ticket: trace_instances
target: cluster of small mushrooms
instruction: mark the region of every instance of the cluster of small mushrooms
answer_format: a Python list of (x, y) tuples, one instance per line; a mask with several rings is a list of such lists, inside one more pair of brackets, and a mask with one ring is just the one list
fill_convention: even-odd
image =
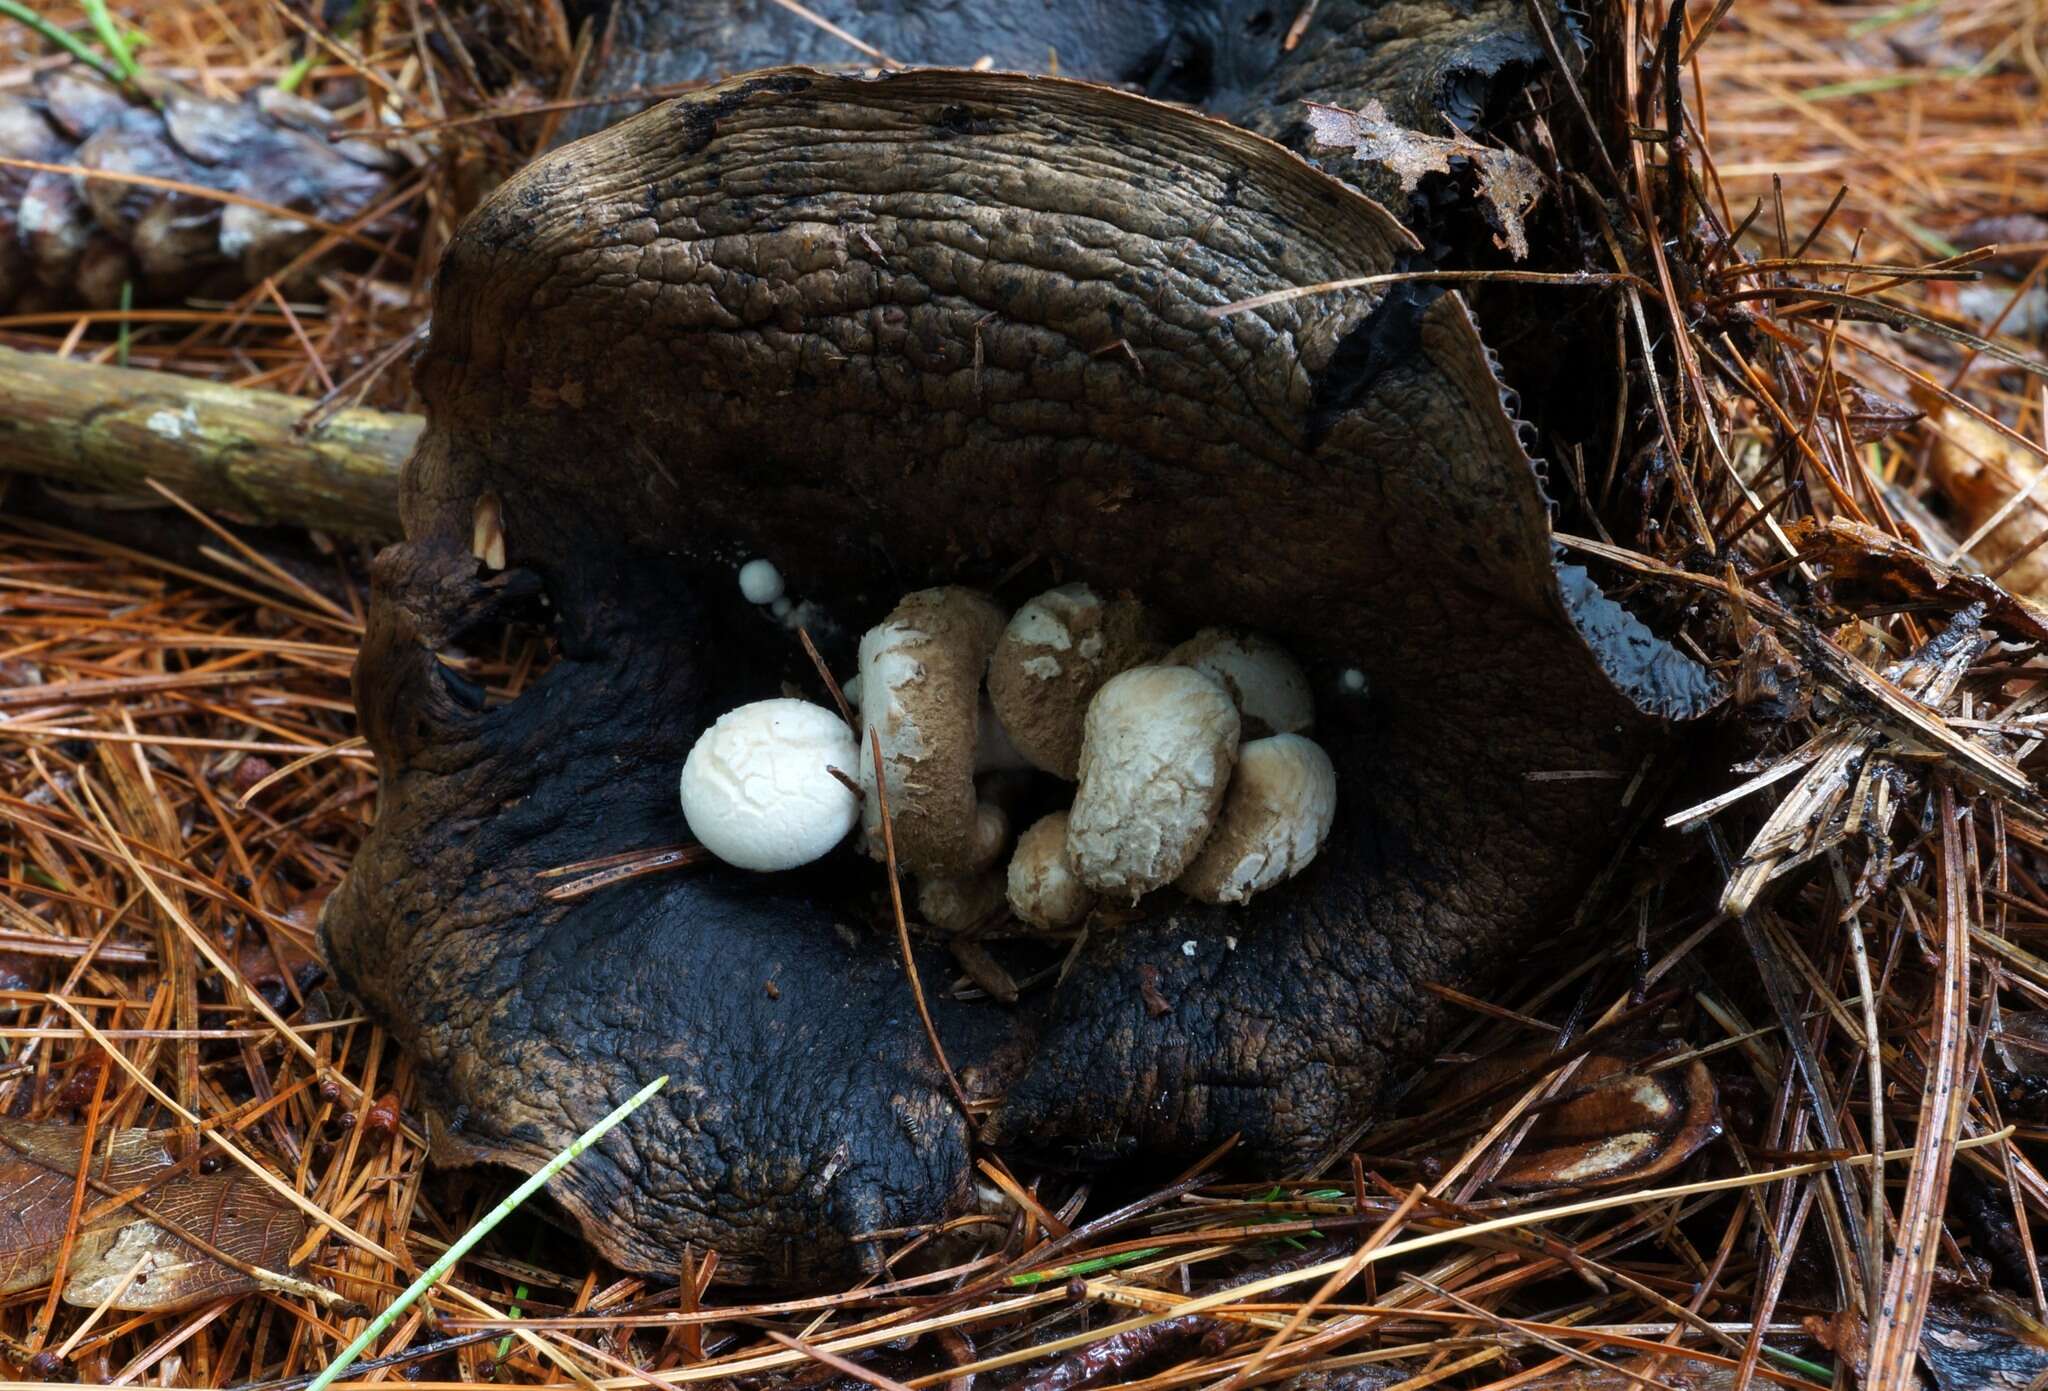
[[(858, 673), (844, 691), (861, 718), (859, 736), (830, 708), (792, 697), (757, 701), (724, 714), (695, 743), (681, 771), (681, 807), (698, 842), (725, 863), (760, 872), (792, 869), (826, 856), (860, 823), (868, 853), (883, 858), (883, 808), (872, 750), (878, 745), (897, 864), (918, 877), (918, 912), (932, 926), (959, 931), (989, 920), (1003, 906), (1036, 930), (1076, 929), (1101, 899), (1129, 903), (1168, 884), (1203, 902), (1239, 904), (1304, 870), (1324, 844), (1336, 810), (1332, 760), (1306, 733), (1314, 722), (1313, 690), (1301, 666), (1275, 643), (1255, 635), (1213, 627), (1171, 647), (1154, 613), (1132, 598), (1104, 598), (1077, 582), (1038, 595), (1008, 617), (984, 594), (954, 585), (913, 592), (859, 642)], [(998, 777), (1030, 769), (1076, 784), (1070, 808), (1041, 817), (1012, 841), (1010, 812), (989, 791)], [(763, 605), (780, 598), (780, 575), (759, 559), (741, 570), (744, 596)]]

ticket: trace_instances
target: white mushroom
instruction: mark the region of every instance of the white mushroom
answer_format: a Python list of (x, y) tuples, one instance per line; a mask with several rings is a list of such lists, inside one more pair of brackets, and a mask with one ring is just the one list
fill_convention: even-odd
[(1156, 658), (1165, 648), (1155, 620), (1145, 607), (1132, 600), (1102, 600), (1086, 585), (1076, 583), (1049, 590), (1020, 607), (1005, 630), (989, 665), (988, 682), (992, 706), (1016, 749), (1036, 767), (1069, 780), (1077, 777), (1084, 717), (1090, 700), (1106, 681), (1120, 672)]
[(921, 878), (918, 882), (916, 908), (923, 921), (933, 927), (948, 932), (962, 932), (979, 925), (1002, 908), (1004, 897), (1004, 879), (1001, 873), (992, 871), (970, 876)]
[(1177, 878), (1200, 849), (1221, 807), (1239, 746), (1240, 717), (1228, 693), (1214, 678), (1188, 667), (1144, 666), (1123, 673), (1103, 685), (1086, 713), (1078, 790), (1068, 819), (1067, 852), (1078, 877), (1093, 890), (1130, 901)]
[(1243, 743), (1221, 812), (1206, 842), (1175, 884), (1187, 895), (1206, 902), (1239, 904), (1301, 872), (1313, 860), (1329, 834), (1336, 808), (1336, 776), (1330, 758), (1317, 743), (1295, 734), (1282, 734)]
[(1021, 835), (1008, 866), (1006, 889), (1010, 907), (1019, 919), (1042, 930), (1061, 931), (1078, 926), (1093, 908), (1096, 895), (1078, 878), (1067, 856), (1068, 812), (1060, 811), (1041, 818)]
[(783, 578), (778, 568), (771, 562), (761, 557), (747, 560), (738, 571), (738, 583), (743, 597), (747, 602), (757, 605), (769, 605), (783, 597), (785, 588)]
[(727, 712), (699, 737), (685, 760), (680, 781), (681, 807), (692, 833), (715, 857), (738, 868), (761, 871), (788, 870), (823, 857), (844, 839), (859, 817), (858, 803), (851, 789), (831, 773), (832, 767), (850, 775), (859, 766), (854, 735), (836, 713), (805, 701), (783, 698), (752, 703)]
[(1315, 713), (1312, 689), (1306, 674), (1292, 656), (1277, 644), (1257, 634), (1209, 627), (1166, 654), (1164, 664), (1194, 667), (1216, 678), (1231, 695), (1242, 715), (1244, 738), (1256, 739), (1279, 733), (1302, 733), (1313, 727)]
[(943, 878), (976, 870), (977, 810), (974, 783), (980, 680), (1004, 624), (1003, 614), (983, 596), (965, 588), (943, 587), (908, 595), (882, 624), (865, 634), (858, 648), (863, 727), (860, 778), (865, 794), (862, 811), (870, 854), (882, 857), (881, 806), (868, 740), (870, 733), (879, 734), (897, 862), (911, 872)]

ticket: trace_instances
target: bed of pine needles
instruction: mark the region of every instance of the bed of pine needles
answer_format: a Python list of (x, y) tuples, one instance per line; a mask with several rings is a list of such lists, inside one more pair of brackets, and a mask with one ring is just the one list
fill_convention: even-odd
[[(1452, 997), (1468, 1020), (1394, 1113), (1323, 1172), (1244, 1179), (1204, 1165), (1135, 1200), (985, 1164), (987, 1207), (944, 1233), (900, 1234), (888, 1277), (772, 1304), (714, 1282), (714, 1252), (663, 1279), (620, 1276), (532, 1212), (515, 1217), (397, 1324), (343, 1383), (981, 1387), (1623, 1387), (2048, 1386), (2048, 1313), (2032, 1222), (2046, 1219), (2048, 1076), (2048, 807), (2036, 788), (2048, 715), (2048, 618), (2012, 597), (2048, 519), (2026, 486), (2048, 456), (2041, 292), (2048, 255), (2048, 11), (2036, 0), (1870, 5), (1727, 0), (1681, 14), (1611, 6), (1637, 60), (1635, 134), (1611, 171), (1639, 217), (1668, 214), (1647, 173), (1681, 157), (1693, 198), (1660, 242), (1682, 273), (1648, 253), (1615, 301), (1617, 333), (1650, 401), (1611, 460), (1565, 460), (1567, 545), (1718, 668), (1733, 697), (1681, 766), (1647, 768), (1629, 792), (1639, 827), (1579, 908), (1491, 1000)], [(276, 1207), (309, 1290), (268, 1282), (164, 1314), (61, 1303), (49, 1275), (0, 1297), (0, 1376), (106, 1385), (297, 1388), (504, 1191), (426, 1169), (410, 1069), (389, 1038), (318, 981), (311, 926), (373, 817), (376, 767), (354, 735), (347, 677), (365, 606), (360, 553), (319, 537), (320, 563), (287, 567), (225, 532), (193, 567), (0, 513), (0, 1112), (16, 1120), (172, 1130), (173, 1169), (245, 1176), (250, 1201)], [(0, 317), (0, 343), (402, 409), (434, 257), (465, 210), (552, 137), (591, 54), (558, 0), (465, 9), (424, 0), (377, 5), (367, 25), (272, 0), (127, 4), (148, 67), (218, 95), (287, 75), (402, 153), (400, 239), (292, 288), (166, 310)], [(1652, 1134), (1596, 1187), (1543, 1186), (1613, 1129), (1656, 1121), (1574, 1075), (1658, 1080), (1689, 1134)], [(52, 1218), (59, 1285), (104, 1199), (78, 1186)], [(516, 636), (473, 674), (515, 696), (542, 653)], [(54, 61), (15, 24), (0, 20), (0, 88)], [(25, 1199), (0, 1151), (0, 1242)], [(1947, 485), (1944, 448), (1975, 466), (1976, 494)], [(1678, 133), (1661, 93), (1674, 76), (1685, 99)], [(81, 10), (35, 7), (70, 28)]]

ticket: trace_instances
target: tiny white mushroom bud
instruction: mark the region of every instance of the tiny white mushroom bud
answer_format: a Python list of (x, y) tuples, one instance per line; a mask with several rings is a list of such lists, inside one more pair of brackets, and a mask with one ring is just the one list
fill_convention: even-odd
[(805, 701), (782, 698), (752, 703), (726, 713), (699, 737), (685, 760), (680, 781), (681, 807), (693, 835), (717, 858), (735, 867), (760, 871), (787, 870), (819, 859), (843, 840), (858, 819), (859, 807), (852, 791), (829, 770), (851, 773), (859, 764), (853, 732), (834, 712)]
[(861, 694), (862, 685), (860, 676), (857, 674), (841, 683), (841, 691), (849, 706), (856, 711), (861, 707)]
[(898, 863), (914, 873), (941, 877), (967, 874), (975, 870), (976, 794), (973, 780), (981, 677), (1005, 621), (1001, 612), (980, 593), (948, 586), (907, 595), (885, 621), (864, 635), (859, 648), (863, 726), (860, 780), (866, 794), (862, 810), (870, 854), (882, 857), (881, 811), (868, 737), (878, 734), (886, 776), (887, 798)]
[(1131, 901), (1179, 876), (1199, 850), (1219, 812), (1236, 758), (1241, 726), (1237, 709), (1220, 683), (1206, 674), (1187, 667), (1142, 666), (1123, 673), (1102, 686), (1087, 710), (1078, 789), (1069, 817), (1068, 856), (1081, 880), (1096, 891)]
[(758, 605), (772, 604), (784, 595), (784, 580), (777, 566), (765, 558), (755, 558), (747, 561), (739, 569), (738, 582), (743, 597), (747, 602)]
[(1207, 841), (1175, 885), (1185, 893), (1205, 902), (1239, 904), (1301, 872), (1315, 857), (1329, 834), (1336, 810), (1336, 775), (1330, 759), (1320, 745), (1298, 735), (1281, 734), (1243, 744), (1221, 813)]
[(774, 599), (769, 605), (771, 616), (779, 620), (786, 620), (794, 611), (795, 606), (786, 596)]
[(917, 912), (924, 922), (942, 931), (959, 932), (972, 928), (987, 920), (1002, 908), (1004, 899), (1004, 879), (1001, 873), (991, 871), (970, 876), (919, 878), (916, 900)]
[(1078, 878), (1067, 856), (1068, 813), (1061, 811), (1043, 817), (1021, 835), (1007, 870), (1007, 895), (1011, 909), (1023, 922), (1044, 930), (1059, 931), (1074, 928), (1084, 921), (1095, 904), (1095, 894)]
[(1131, 600), (1103, 600), (1086, 585), (1075, 583), (1047, 591), (1020, 607), (1007, 626), (989, 665), (988, 684), (992, 706), (1016, 749), (1036, 767), (1069, 780), (1077, 777), (1085, 711), (1097, 690), (1115, 674), (1156, 658), (1166, 648), (1157, 621), (1143, 605)]
[(1363, 694), (1367, 688), (1368, 681), (1364, 672), (1356, 668), (1348, 668), (1341, 673), (1338, 679), (1340, 690), (1347, 694), (1354, 695)]
[(1279, 733), (1302, 733), (1313, 727), (1315, 711), (1312, 690), (1306, 673), (1290, 654), (1263, 635), (1210, 627), (1166, 654), (1164, 664), (1194, 667), (1216, 678), (1230, 693), (1243, 718), (1245, 739), (1256, 739)]

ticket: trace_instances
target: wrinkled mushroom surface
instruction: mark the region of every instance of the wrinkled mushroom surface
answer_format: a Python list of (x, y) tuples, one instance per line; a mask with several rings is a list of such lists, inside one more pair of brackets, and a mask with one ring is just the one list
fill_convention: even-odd
[[(922, 972), (951, 1057), (969, 1090), (1000, 1095), (992, 1142), (1060, 1161), (1194, 1153), (1238, 1132), (1243, 1156), (1291, 1163), (1321, 1152), (1369, 1114), (1391, 1072), (1426, 1049), (1442, 1010), (1422, 981), (1471, 984), (1581, 884), (1630, 775), (1688, 696), (1684, 667), (1645, 663), (1624, 695), (1579, 635), (1552, 563), (1544, 496), (1463, 300), (1423, 284), (1380, 285), (1212, 317), (1234, 299), (1409, 265), (1416, 240), (1374, 202), (1276, 146), (1215, 119), (1091, 85), (929, 70), (865, 79), (776, 70), (667, 103), (540, 161), (506, 185), (458, 234), (441, 269), (432, 338), (418, 374), (430, 421), (404, 479), (406, 542), (382, 556), (356, 693), (384, 780), (377, 827), (323, 920), (334, 966), (420, 1062), (440, 1157), (533, 1168), (651, 1075), (674, 1083), (550, 1186), (598, 1247), (630, 1269), (672, 1271), (687, 1241), (742, 1276), (803, 1280), (873, 1256), (860, 1233), (934, 1220), (967, 1194), (968, 1130), (930, 1061), (867, 862), (768, 877), (708, 864), (552, 903), (537, 870), (679, 840), (674, 770), (706, 724), (800, 671), (734, 591), (732, 564), (762, 554), (855, 633), (915, 588), (1012, 582), (1008, 604), (1064, 579), (1146, 596), (1180, 632), (1223, 623), (1268, 634), (1304, 662), (1323, 701), (1316, 727), (1343, 789), (1332, 835), (1310, 870), (1239, 910), (1156, 894), (1130, 923), (1094, 936), (1056, 991), (1010, 1007), (950, 1001), (936, 958)], [(488, 708), (435, 653), (544, 592), (561, 660), (515, 701)], [(501, 503), (508, 570), (485, 572), (468, 552), (474, 504), (487, 490)], [(1347, 667), (1370, 676), (1370, 699), (1335, 693)], [(1607, 603), (1575, 581), (1579, 608)]]

